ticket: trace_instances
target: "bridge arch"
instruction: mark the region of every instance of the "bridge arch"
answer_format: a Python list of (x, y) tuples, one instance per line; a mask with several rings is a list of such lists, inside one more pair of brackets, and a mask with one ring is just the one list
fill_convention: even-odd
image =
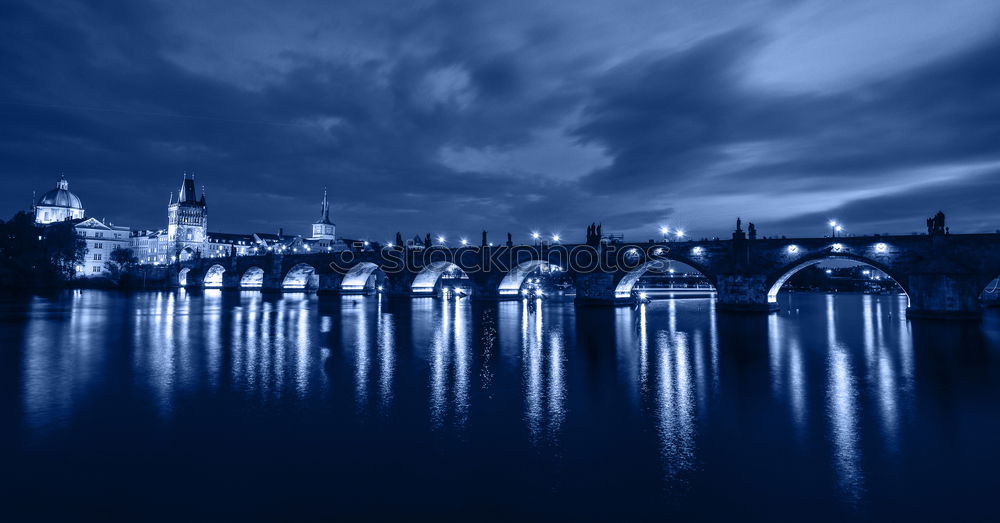
[(186, 247), (179, 252), (177, 257), (179, 261), (186, 261), (190, 260), (195, 257), (196, 251), (190, 247)]
[(769, 303), (776, 303), (778, 294), (783, 285), (793, 276), (801, 270), (828, 260), (847, 260), (870, 266), (888, 275), (903, 291), (909, 303), (910, 293), (907, 280), (896, 275), (894, 270), (877, 261), (858, 255), (847, 253), (825, 252), (804, 258), (782, 268), (769, 278), (765, 285), (767, 292), (767, 299)]
[(386, 275), (377, 264), (370, 262), (361, 262), (351, 268), (344, 276), (340, 284), (340, 289), (342, 293), (363, 293), (373, 290), (372, 286), (378, 287), (384, 285), (387, 279)]
[(452, 275), (456, 279), (464, 279), (467, 281), (468, 276), (463, 269), (454, 263), (447, 261), (436, 261), (425, 266), (414, 278), (410, 288), (411, 292), (418, 295), (433, 295), (437, 290), (438, 284), (443, 277)]
[(318, 288), (319, 278), (314, 267), (305, 263), (299, 263), (292, 267), (286, 274), (282, 283), (282, 288), (286, 290), (314, 290)]
[[(619, 280), (614, 290), (614, 295), (615, 299), (623, 299), (630, 298), (637, 284), (643, 276), (652, 270), (665, 270), (670, 269), (670, 263), (675, 262), (680, 263), (690, 267), (706, 278), (711, 286), (711, 290), (716, 289), (716, 282), (714, 276), (709, 272), (694, 262), (689, 260), (678, 259), (664, 256), (647, 260), (632, 270), (624, 273)], [(708, 292), (709, 288), (704, 290)]]
[(264, 272), (262, 268), (255, 266), (250, 266), (243, 274), (240, 281), (240, 287), (252, 289), (255, 288), (261, 288), (263, 285), (263, 280)]
[(213, 264), (205, 273), (203, 283), (205, 288), (221, 288), (223, 285), (223, 280), (226, 270), (221, 264)]
[(190, 268), (186, 267), (181, 269), (178, 273), (178, 284), (181, 288), (187, 286), (188, 282), (188, 274), (191, 270)]
[(541, 259), (534, 259), (522, 262), (510, 270), (501, 280), (497, 288), (498, 295), (503, 296), (511, 296), (520, 294), (523, 286), (528, 276), (539, 270), (565, 270), (562, 266), (556, 263)]

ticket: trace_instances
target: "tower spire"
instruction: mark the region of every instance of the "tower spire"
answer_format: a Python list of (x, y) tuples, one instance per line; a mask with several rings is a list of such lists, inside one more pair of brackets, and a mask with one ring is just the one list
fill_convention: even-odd
[(323, 199), (321, 205), (321, 223), (330, 223), (329, 212), (329, 205), (327, 188), (325, 185), (324, 188)]

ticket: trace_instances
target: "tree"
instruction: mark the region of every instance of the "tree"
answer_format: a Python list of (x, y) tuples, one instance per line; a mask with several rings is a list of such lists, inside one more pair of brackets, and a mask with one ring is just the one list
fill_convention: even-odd
[(69, 222), (60, 222), (45, 227), (42, 237), (42, 242), (51, 264), (57, 275), (63, 281), (71, 280), (76, 272), (76, 267), (83, 263), (87, 250), (86, 241), (76, 233), (74, 225)]
[(9, 222), (0, 222), (0, 287), (17, 288), (58, 285), (72, 278), (78, 265), (83, 261), (86, 251), (86, 242), (76, 235), (73, 224), (68, 222), (54, 224), (44, 227), (37, 226), (31, 213), (20, 211)]
[(105, 262), (105, 266), (111, 274), (112, 278), (118, 278), (124, 272), (138, 265), (138, 260), (131, 248), (125, 248), (118, 246), (109, 254), (109, 259)]

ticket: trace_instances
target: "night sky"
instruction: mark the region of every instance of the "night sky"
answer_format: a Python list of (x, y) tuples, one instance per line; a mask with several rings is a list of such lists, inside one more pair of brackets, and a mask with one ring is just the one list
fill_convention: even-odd
[(168, 196), (188, 170), (207, 191), (210, 230), (223, 232), (284, 231), (305, 234), (318, 215), (322, 187), (328, 184), (340, 235), (378, 240), (429, 232), (476, 240), (484, 227), (499, 241), (507, 230), (523, 240), (533, 230), (579, 240), (592, 220), (635, 241), (658, 237), (660, 224), (683, 228), (693, 237), (727, 236), (737, 216), (756, 223), (762, 235), (823, 235), (829, 218), (841, 220), (852, 234), (922, 231), (925, 219), (942, 208), (954, 232), (991, 232), (1000, 227), (1000, 7), (996, 0), (774, 1), (691, 0), (611, 1), (235, 1), (89, 2), (4, 0), (0, 5), (0, 214), (6, 219), (65, 174), (91, 215), (134, 228), (164, 228)]

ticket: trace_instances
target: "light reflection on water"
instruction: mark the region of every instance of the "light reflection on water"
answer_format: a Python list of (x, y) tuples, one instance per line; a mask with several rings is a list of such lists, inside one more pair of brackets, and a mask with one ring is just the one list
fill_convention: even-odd
[[(202, 293), (146, 293), (127, 296), (90, 291), (3, 305), (5, 337), (20, 340), (19, 409), (25, 444), (44, 447), (46, 438), (66, 438), (101, 409), (123, 409), (120, 430), (139, 430), (150, 416), (161, 430), (182, 426), (201, 405), (213, 414), (196, 418), (206, 431), (223, 430), (232, 421), (266, 433), (271, 418), (292, 412), (309, 422), (310, 437), (320, 440), (350, 437), (354, 445), (391, 434), (395, 445), (451, 434), (475, 448), (489, 448), (506, 457), (493, 467), (516, 466), (550, 484), (579, 490), (593, 452), (615, 453), (616, 461), (602, 461), (600, 474), (656, 477), (643, 499), (701, 499), (707, 486), (737, 479), (746, 467), (780, 467), (772, 481), (820, 504), (829, 491), (840, 514), (869, 514), (903, 489), (879, 482), (906, 462), (912, 470), (932, 444), (937, 452), (965, 453), (934, 438), (946, 421), (980, 412), (957, 397), (960, 384), (974, 382), (979, 396), (1000, 397), (992, 374), (968, 370), (971, 356), (979, 367), (994, 368), (998, 322), (988, 317), (983, 326), (919, 324), (925, 335), (915, 339), (905, 315), (905, 297), (798, 295), (788, 311), (761, 317), (717, 314), (712, 298), (655, 302), (634, 308), (586, 309), (555, 301), (480, 303), (464, 299), (395, 301), (380, 297), (324, 297), (210, 290)], [(385, 425), (356, 425), (375, 412)], [(991, 449), (978, 449), (983, 462), (997, 462)], [(414, 457), (394, 457), (400, 467)], [(555, 460), (536, 462), (539, 452)], [(920, 408), (921, 377), (926, 404)], [(444, 447), (457, 456), (463, 447)], [(954, 407), (934, 410), (943, 401)]]

